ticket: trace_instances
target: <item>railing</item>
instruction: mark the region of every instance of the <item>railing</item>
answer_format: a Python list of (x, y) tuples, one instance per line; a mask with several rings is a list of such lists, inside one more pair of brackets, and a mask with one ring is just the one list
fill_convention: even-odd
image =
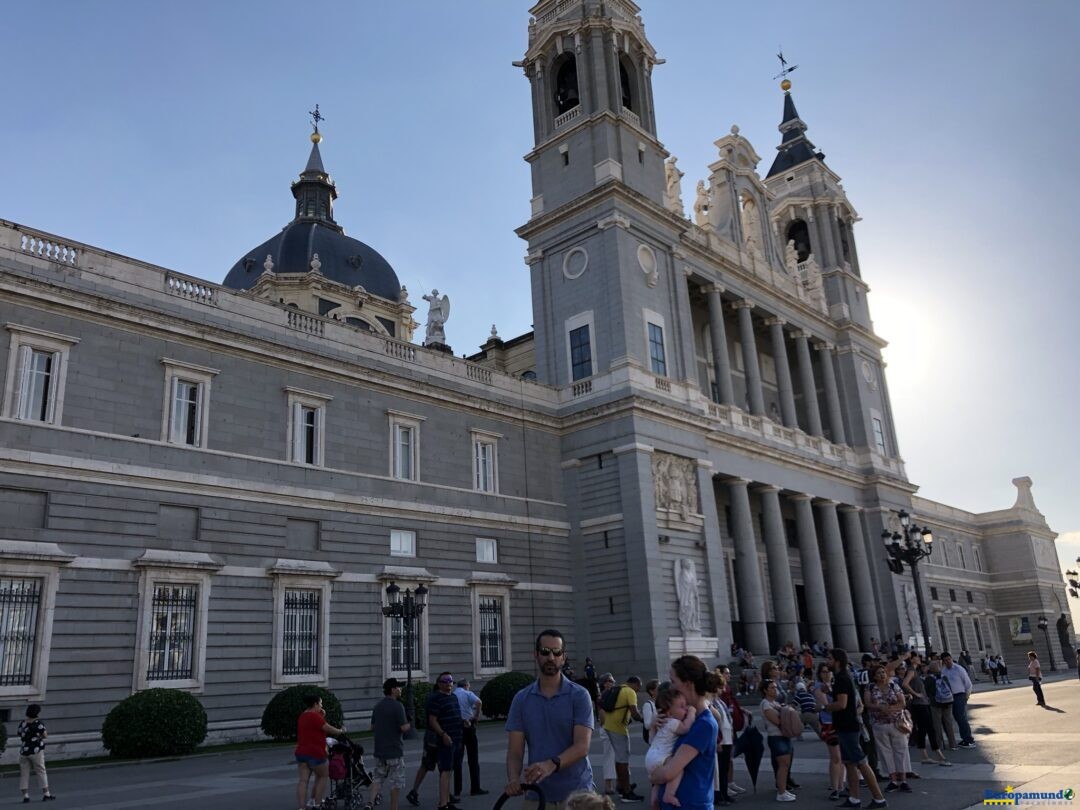
[(297, 310), (289, 308), (288, 313), (288, 327), (311, 334), (322, 336), (324, 332), (325, 325), (323, 320), (306, 314)]
[(165, 278), (165, 288), (168, 293), (202, 303), (215, 306), (218, 304), (216, 288), (208, 284), (199, 281), (168, 273)]
[(566, 9), (580, 0), (562, 0), (550, 11), (545, 14), (537, 20), (537, 25), (544, 25), (552, 21)]
[(416, 358), (416, 351), (415, 347), (409, 344), (387, 339), (384, 342), (384, 353), (391, 357), (411, 362), (415, 362)]
[(608, 0), (607, 6), (608, 10), (628, 21), (633, 22), (637, 16), (633, 13), (631, 8), (620, 0)]
[(486, 368), (471, 364), (466, 365), (467, 373), (467, 377), (472, 380), (487, 384), (491, 384), (492, 380), (492, 372)]
[(556, 117), (555, 122), (555, 128), (558, 129), (580, 116), (581, 112), (581, 106), (579, 103), (578, 105), (564, 113)]
[(20, 240), (20, 248), (23, 252), (59, 263), (72, 266), (76, 265), (79, 252), (76, 248), (32, 234), (22, 234)]
[(572, 387), (572, 396), (576, 398), (588, 394), (592, 392), (592, 384), (591, 380), (586, 380), (580, 382), (574, 383)]
[(621, 112), (621, 116), (636, 126), (641, 127), (640, 117), (634, 112), (628, 108), (622, 106)]
[(659, 390), (670, 393), (671, 389), (671, 384), (668, 379), (661, 377), (654, 377), (655, 387)]

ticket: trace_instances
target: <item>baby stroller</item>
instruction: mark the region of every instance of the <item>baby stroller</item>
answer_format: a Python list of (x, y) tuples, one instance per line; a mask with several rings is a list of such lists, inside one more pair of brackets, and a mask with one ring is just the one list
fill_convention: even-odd
[(365, 768), (363, 760), (364, 747), (343, 735), (340, 739), (328, 738), (330, 788), (322, 806), (324, 810), (361, 810), (364, 804), (363, 789), (372, 784), (372, 778)]

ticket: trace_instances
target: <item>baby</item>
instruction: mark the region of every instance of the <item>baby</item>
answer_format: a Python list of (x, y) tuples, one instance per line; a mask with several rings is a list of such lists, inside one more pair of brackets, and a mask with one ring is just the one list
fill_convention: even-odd
[[(645, 763), (650, 779), (667, 761), (673, 753), (679, 737), (687, 733), (695, 721), (696, 711), (694, 707), (688, 705), (684, 696), (674, 690), (669, 683), (660, 687), (655, 701), (659, 719), (654, 723), (652, 740), (645, 758)], [(664, 785), (663, 802), (680, 807), (676, 794), (682, 779), (681, 771)], [(660, 784), (652, 784), (651, 805), (654, 810), (659, 808)]]

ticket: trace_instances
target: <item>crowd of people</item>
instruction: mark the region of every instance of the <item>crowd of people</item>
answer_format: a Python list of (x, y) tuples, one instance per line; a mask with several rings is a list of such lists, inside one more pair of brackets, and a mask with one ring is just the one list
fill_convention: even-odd
[[(775, 656), (757, 665), (751, 653), (733, 644), (731, 665), (720, 663), (711, 670), (696, 656), (684, 655), (672, 661), (665, 681), (628, 676), (619, 684), (611, 673), (597, 674), (591, 659), (585, 658), (584, 677), (574, 681), (562, 632), (547, 628), (536, 637), (534, 653), (539, 678), (513, 696), (506, 722), (506, 795), (525, 796), (525, 810), (536, 810), (536, 792), (552, 810), (612, 810), (614, 803), (644, 803), (630, 772), (630, 750), (646, 745), (645, 766), (651, 810), (704, 810), (734, 804), (745, 789), (734, 781), (734, 759), (758, 744), (757, 763), (767, 746), (778, 802), (797, 802), (800, 785), (793, 777), (794, 741), (811, 732), (828, 751), (828, 800), (841, 801), (840, 807), (863, 807), (861, 790), (869, 792), (868, 808), (887, 807), (887, 793), (911, 793), (913, 747), (924, 765), (950, 767), (946, 751), (976, 746), (966, 712), (972, 685), (971, 658), (943, 653), (924, 656), (898, 639), (873, 646), (856, 664), (845, 651), (822, 643), (783, 646)], [(458, 810), (464, 757), (468, 754), (471, 795), (487, 794), (481, 787), (475, 727), (483, 704), (467, 683), (443, 671), (425, 705), (426, 729), (422, 758), (406, 799), (418, 807), (420, 786), (429, 772), (439, 770), (438, 810)], [(402, 738), (410, 729), (400, 698), (401, 684), (391, 677), (384, 684), (384, 697), (372, 711), (375, 765), (365, 810), (372, 810), (384, 790), (389, 796), (389, 810), (395, 810), (406, 779)], [(297, 723), (300, 810), (309, 796), (308, 783), (316, 777), (307, 807), (320, 803), (326, 786), (326, 735), (344, 733), (328, 724), (317, 696)], [(1030, 653), (1029, 676), (1039, 704), (1044, 704), (1038, 655)], [(604, 741), (596, 771), (588, 758), (594, 732)], [(752, 712), (742, 705), (756, 691), (764, 743)], [(988, 673), (1007, 678), (1007, 669), (985, 662)], [(642, 722), (642, 741), (634, 742), (630, 724)]]

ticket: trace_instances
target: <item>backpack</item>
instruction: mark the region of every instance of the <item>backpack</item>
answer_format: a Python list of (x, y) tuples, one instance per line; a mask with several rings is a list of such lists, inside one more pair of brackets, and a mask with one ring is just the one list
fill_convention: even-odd
[(942, 704), (953, 702), (954, 696), (950, 685), (947, 679), (943, 676), (938, 676), (935, 680), (935, 702)]
[(604, 712), (609, 713), (615, 710), (620, 692), (621, 686), (611, 686), (600, 695), (599, 703), (600, 707)]
[(783, 736), (789, 738), (797, 738), (801, 736), (803, 729), (803, 724), (800, 713), (790, 706), (782, 706), (779, 713), (779, 727)]
[(747, 726), (746, 714), (737, 701), (734, 701), (730, 707), (732, 716), (733, 732), (737, 734), (742, 731)]

